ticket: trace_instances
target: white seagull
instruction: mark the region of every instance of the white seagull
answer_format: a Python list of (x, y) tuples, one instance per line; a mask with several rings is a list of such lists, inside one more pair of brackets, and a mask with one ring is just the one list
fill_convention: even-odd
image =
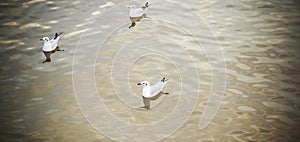
[(47, 62), (51, 62), (51, 60), (50, 55), (56, 52), (57, 51), (63, 51), (65, 50), (60, 50), (58, 44), (59, 39), (61, 34), (62, 34), (62, 32), (58, 34), (56, 32), (54, 38), (50, 40), (49, 39), (48, 37), (44, 37), (41, 39), (39, 40), (44, 42), (43, 48), (42, 48), (44, 53), (46, 57), (46, 60), (42, 62), (44, 63)]
[(135, 23), (141, 20), (141, 19), (146, 17), (146, 14), (145, 14), (147, 10), (147, 9), (151, 4), (150, 5), (147, 1), (145, 4), (145, 5), (140, 8), (136, 8), (136, 6), (134, 5), (127, 7), (130, 9), (129, 13), (129, 17), (132, 23), (131, 24), (129, 27), (130, 28), (135, 26), (137, 24)]
[(138, 85), (142, 85), (143, 87), (142, 92), (143, 102), (145, 106), (141, 108), (144, 108), (149, 109), (150, 107), (150, 102), (151, 100), (155, 100), (159, 98), (162, 94), (166, 94), (166, 95), (170, 93), (166, 93), (162, 92), (163, 87), (166, 85), (168, 79), (167, 79), (164, 77), (163, 79), (151, 86), (150, 85), (148, 81), (143, 81), (139, 83), (136, 84)]

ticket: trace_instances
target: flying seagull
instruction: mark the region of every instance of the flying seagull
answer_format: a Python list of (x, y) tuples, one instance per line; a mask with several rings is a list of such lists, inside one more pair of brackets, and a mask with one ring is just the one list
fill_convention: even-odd
[(159, 98), (162, 94), (166, 94), (164, 95), (170, 94), (168, 93), (162, 92), (163, 87), (166, 85), (168, 78), (167, 80), (164, 76), (164, 78), (153, 85), (151, 87), (148, 81), (143, 81), (139, 83), (136, 84), (138, 85), (142, 85), (143, 87), (142, 92), (143, 102), (145, 106), (141, 108), (149, 109), (150, 107), (150, 102), (151, 100), (155, 100)]
[(57, 51), (63, 51), (65, 50), (61, 50), (58, 45), (58, 43), (60, 36), (63, 33), (61, 32), (62, 33), (57, 34), (59, 33), (55, 33), (55, 35), (53, 39), (51, 39), (50, 41), (48, 37), (44, 37), (41, 39), (39, 40), (44, 42), (43, 49), (44, 55), (46, 56), (46, 60), (44, 61), (43, 62), (43, 63), (47, 62), (51, 62), (51, 60), (50, 55), (56, 52)]
[(129, 13), (129, 17), (131, 21), (131, 25), (128, 27), (130, 28), (135, 26), (137, 24), (135, 23), (141, 20), (141, 19), (146, 17), (146, 13), (147, 9), (151, 4), (150, 5), (147, 1), (145, 4), (145, 5), (140, 8), (136, 8), (136, 6), (134, 5), (127, 7), (130, 9)]

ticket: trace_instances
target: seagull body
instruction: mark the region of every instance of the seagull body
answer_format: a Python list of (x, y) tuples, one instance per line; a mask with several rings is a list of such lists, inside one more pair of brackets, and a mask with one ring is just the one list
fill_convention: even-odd
[(168, 79), (164, 78), (163, 79), (151, 86), (150, 85), (148, 81), (142, 81), (141, 83), (137, 83), (137, 85), (141, 85), (143, 86), (142, 93), (143, 101), (145, 105), (143, 108), (149, 109), (150, 107), (150, 102), (151, 100), (155, 100), (159, 98), (161, 95), (162, 94), (168, 94), (170, 93), (166, 93), (162, 92), (163, 87), (166, 85)]
[(129, 17), (139, 17), (146, 13), (147, 9), (150, 5), (147, 1), (146, 3), (143, 7), (139, 8), (135, 8), (137, 7), (134, 5), (129, 6), (128, 8), (130, 9), (129, 13)]
[(40, 40), (44, 42), (43, 49), (43, 51), (48, 52), (55, 50), (55, 49), (58, 45), (58, 42), (60, 38), (60, 35), (63, 33), (58, 34), (56, 33), (54, 38), (50, 40), (49, 39), (48, 37), (45, 37), (41, 39)]
[(135, 8), (137, 7), (134, 5), (127, 7), (130, 9), (129, 13), (129, 17), (132, 23), (131, 24), (129, 28), (133, 27), (137, 24), (134, 22), (137, 22), (143, 18), (147, 17), (146, 16), (146, 13), (147, 9), (150, 5), (147, 1), (146, 3), (143, 7), (139, 8)]
[(145, 9), (141, 8), (137, 8), (135, 7), (137, 6), (133, 5), (129, 7), (130, 11), (129, 12), (129, 17), (139, 17), (143, 15), (143, 13), (144, 15), (146, 11), (146, 7)]
[(63, 51), (65, 50), (60, 50), (58, 44), (58, 43), (60, 36), (62, 33), (59, 34), (55, 33), (55, 35), (53, 39), (49, 40), (49, 38), (48, 37), (44, 37), (41, 39), (39, 40), (44, 42), (43, 47), (43, 49), (42, 47), (44, 53), (46, 57), (46, 59), (47, 60), (43, 61), (43, 63), (47, 62), (51, 62), (51, 60), (50, 55), (56, 52), (57, 51)]

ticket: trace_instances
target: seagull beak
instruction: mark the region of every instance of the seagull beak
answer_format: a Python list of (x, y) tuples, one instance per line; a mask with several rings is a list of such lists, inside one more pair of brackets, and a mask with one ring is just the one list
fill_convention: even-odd
[(40, 41), (43, 41), (43, 39), (40, 39)]
[(137, 85), (143, 85), (141, 83), (137, 83)]

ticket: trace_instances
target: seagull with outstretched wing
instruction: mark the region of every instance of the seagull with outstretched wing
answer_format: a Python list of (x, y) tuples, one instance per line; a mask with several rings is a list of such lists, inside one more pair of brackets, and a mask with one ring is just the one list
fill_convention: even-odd
[(57, 51), (63, 51), (65, 50), (60, 50), (59, 45), (58, 47), (58, 42), (60, 38), (60, 35), (63, 33), (61, 32), (62, 33), (57, 34), (59, 33), (55, 33), (54, 38), (50, 40), (48, 37), (44, 37), (39, 40), (44, 42), (43, 47), (43, 49), (42, 47), (44, 53), (46, 57), (46, 59), (47, 60), (43, 61), (43, 63), (47, 62), (51, 62), (51, 60), (50, 55), (56, 52)]
[(155, 100), (159, 98), (162, 94), (166, 94), (166, 95), (170, 93), (166, 93), (162, 92), (163, 87), (166, 85), (168, 78), (167, 80), (164, 76), (164, 78), (153, 85), (151, 87), (148, 81), (143, 81), (139, 83), (136, 84), (138, 85), (142, 85), (143, 87), (142, 92), (143, 102), (145, 106), (141, 108), (149, 109), (150, 107), (150, 102), (151, 100)]
[(131, 21), (131, 25), (128, 27), (131, 28), (133, 27), (137, 24), (135, 23), (141, 20), (141, 19), (146, 17), (146, 12), (148, 8), (151, 5), (147, 2), (146, 1), (145, 5), (140, 8), (136, 8), (136, 6), (134, 5), (132, 5), (128, 7), (130, 11), (129, 12), (129, 17)]

